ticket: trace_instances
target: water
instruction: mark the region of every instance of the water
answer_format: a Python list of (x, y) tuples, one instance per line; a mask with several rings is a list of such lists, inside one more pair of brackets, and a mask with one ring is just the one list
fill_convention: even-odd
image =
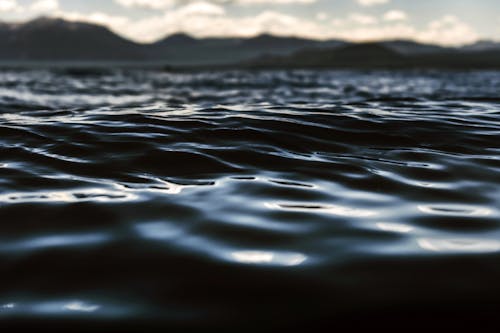
[(5, 70), (0, 73), (0, 323), (106, 325), (110, 328), (139, 327), (188, 329), (289, 327), (323, 325), (390, 323), (414, 327), (426, 319), (462, 324), (465, 319), (484, 321), (495, 317), (500, 305), (500, 158), (500, 72), (489, 72), (237, 72), (169, 73), (134, 70), (91, 71)]

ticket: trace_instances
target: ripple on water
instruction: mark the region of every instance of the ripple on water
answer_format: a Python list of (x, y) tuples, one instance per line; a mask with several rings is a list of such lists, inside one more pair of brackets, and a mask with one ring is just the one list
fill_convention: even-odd
[(96, 202), (119, 202), (135, 200), (138, 197), (130, 193), (114, 191), (100, 188), (95, 188), (91, 189), (87, 189), (78, 191), (65, 191), (35, 192), (11, 193), (0, 195), (0, 202), (8, 203), (68, 203), (91, 201)]
[(399, 233), (408, 233), (415, 229), (414, 228), (414, 227), (408, 225), (396, 223), (387, 223), (379, 222), (381, 223), (376, 223), (376, 226), (380, 229), (384, 231), (394, 232)]
[(96, 245), (105, 243), (111, 240), (111, 236), (105, 233), (92, 233), (90, 234), (73, 234), (57, 235), (53, 234), (44, 236), (37, 236), (17, 241), (4, 241), (0, 246), (0, 252), (9, 252), (18, 253), (26, 251), (34, 251), (52, 248), (76, 248)]
[(307, 260), (307, 256), (301, 253), (285, 252), (263, 251), (253, 251), (255, 250), (250, 251), (246, 250), (247, 251), (235, 251), (230, 253), (230, 257), (228, 259), (238, 263), (245, 264), (258, 265), (281, 266), (297, 266), (302, 264)]
[(312, 189), (315, 188), (315, 185), (291, 181), (285, 180), (270, 179), (269, 181), (272, 183), (283, 186), (287, 187), (304, 188)]
[(76, 300), (55, 300), (53, 301), (30, 301), (8, 302), (0, 306), (0, 317), (31, 316), (35, 317), (40, 316), (44, 317), (49, 316), (59, 317), (60, 316), (67, 317), (78, 316), (88, 316), (106, 318), (112, 318), (121, 317), (132, 313), (132, 307), (121, 304), (122, 305), (99, 303), (90, 301)]
[(216, 185), (213, 183), (200, 184), (192, 185), (183, 185), (171, 182), (158, 178), (154, 178), (150, 180), (154, 180), (155, 184), (116, 184), (117, 187), (126, 191), (149, 192), (155, 192), (165, 194), (179, 194), (187, 188), (195, 188), (199, 186), (203, 186)]
[(136, 225), (135, 229), (139, 235), (141, 237), (152, 240), (160, 241), (164, 241), (173, 240), (183, 235), (184, 231), (181, 227), (172, 223), (162, 222), (150, 222)]
[(301, 212), (310, 213), (321, 213), (334, 215), (338, 216), (355, 217), (371, 217), (377, 215), (377, 212), (373, 210), (353, 208), (335, 205), (320, 204), (312, 203), (283, 203), (269, 202), (264, 205), (270, 209), (275, 209), (280, 210)]
[(250, 250), (238, 250), (206, 237), (195, 237), (186, 233), (182, 227), (172, 223), (162, 222), (152, 222), (135, 225), (134, 228), (140, 237), (149, 240), (163, 242), (167, 245), (171, 245), (189, 252), (194, 252), (212, 258), (216, 258), (231, 263), (254, 265), (277, 266), (297, 266), (302, 264), (306, 261), (307, 256), (301, 253), (288, 251)]
[(421, 238), (417, 240), (419, 247), (425, 250), (446, 254), (471, 254), (500, 252), (500, 241), (489, 239), (474, 239), (464, 238), (448, 239), (426, 238)]
[(441, 205), (419, 205), (418, 208), (421, 212), (428, 214), (436, 215), (453, 216), (461, 216), (476, 217), (487, 216), (492, 214), (492, 210), (488, 208), (484, 207), (480, 207), (464, 205), (452, 204), (443, 204)]

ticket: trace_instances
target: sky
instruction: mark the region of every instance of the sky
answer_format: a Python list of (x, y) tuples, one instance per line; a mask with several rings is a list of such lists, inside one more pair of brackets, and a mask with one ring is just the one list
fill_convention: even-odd
[(122, 36), (140, 42), (152, 42), (174, 33), (183, 32), (197, 37), (218, 36), (234, 36), (249, 37), (264, 33), (286, 36), (296, 36), (320, 39), (342, 39), (356, 41), (367, 41), (385, 39), (410, 39), (422, 42), (453, 46), (467, 44), (483, 39), (500, 40), (500, 0), (0, 0), (0, 21), (13, 22), (24, 21), (40, 16), (47, 16), (103, 24)]

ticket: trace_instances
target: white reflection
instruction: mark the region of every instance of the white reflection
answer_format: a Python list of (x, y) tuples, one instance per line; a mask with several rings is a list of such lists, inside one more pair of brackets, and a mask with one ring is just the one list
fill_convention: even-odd
[[(106, 104), (107, 105), (113, 105), (143, 103), (151, 98), (146, 95), (119, 95), (100, 93), (102, 94), (85, 94), (81, 92), (77, 94), (62, 93), (54, 94), (48, 94), (36, 93), (29, 91), (21, 91), (18, 89), (11, 89), (3, 88), (1, 92), (1, 96), (20, 100), (20, 103), (33, 103), (45, 105), (55, 105), (59, 106), (74, 105), (81, 105), (90, 106)], [(35, 117), (15, 114), (15, 113), (2, 114), (2, 118), (4, 118), (8, 121), (16, 123), (29, 124), (33, 124), (37, 125), (43, 121), (47, 122), (51, 120), (54, 121), (60, 121), (61, 123), (76, 122), (76, 117), (58, 116), (54, 116), (42, 121), (41, 117)]]
[(125, 304), (120, 304), (119, 306), (115, 304), (101, 304), (76, 299), (63, 299), (61, 300), (45, 300), (40, 301), (36, 300), (31, 301), (29, 300), (19, 302), (0, 305), (0, 320), (2, 316), (17, 315), (54, 316), (88, 316), (90, 315), (94, 317), (121, 317), (125, 315), (129, 315), (135, 308)]
[(167, 187), (168, 188), (162, 191), (171, 194), (177, 194), (181, 193), (182, 190), (188, 186), (182, 185), (180, 185), (163, 180), (159, 180), (163, 185)]
[(89, 313), (97, 311), (101, 307), (98, 305), (90, 304), (78, 301), (69, 302), (67, 303), (63, 301), (56, 301), (52, 302), (28, 303), (23, 306), (23, 312), (31, 313), (44, 314), (62, 314), (70, 312), (73, 313)]
[(145, 223), (141, 224), (135, 226), (135, 228), (141, 237), (156, 240), (168, 240), (176, 237), (182, 234), (183, 232), (181, 229), (173, 225), (163, 222), (153, 222), (149, 223)]
[(232, 257), (237, 261), (243, 263), (256, 263), (254, 264), (263, 263), (269, 263), (273, 261), (274, 255), (274, 254), (269, 252), (255, 251), (243, 251), (241, 252), (236, 252), (232, 253)]
[(410, 226), (402, 224), (392, 223), (377, 223), (376, 226), (382, 230), (385, 231), (395, 232), (402, 233), (407, 233), (413, 230), (414, 228)]
[(43, 236), (20, 241), (7, 243), (0, 246), (0, 251), (13, 251), (34, 250), (43, 248), (60, 247), (72, 247), (85, 245), (96, 244), (105, 242), (110, 239), (106, 234), (98, 233), (93, 234), (71, 235), (57, 235)]
[(303, 189), (313, 189), (317, 188), (317, 186), (313, 184), (297, 182), (298, 181), (293, 181), (282, 179), (267, 179), (267, 181), (271, 182), (271, 183), (286, 187), (291, 187)]
[(98, 305), (92, 305), (81, 302), (73, 302), (66, 304), (63, 308), (67, 310), (81, 312), (93, 312), (99, 309), (101, 307)]
[(496, 252), (500, 251), (500, 241), (492, 240), (466, 239), (437, 239), (423, 238), (418, 240), (418, 245), (422, 248), (426, 250), (437, 252), (468, 253), (479, 253)]
[(13, 203), (20, 202), (18, 203), (35, 202), (64, 202), (68, 203), (86, 201), (108, 202), (113, 201), (129, 201), (134, 199), (137, 197), (123, 192), (118, 192), (95, 188), (97, 189), (88, 189), (80, 191), (68, 191), (46, 192), (31, 192), (29, 193), (25, 192), (4, 194), (0, 196), (0, 202)]
[(492, 211), (490, 209), (482, 207), (478, 207), (462, 205), (435, 205), (433, 206), (419, 205), (418, 208), (420, 211), (429, 214), (437, 215), (460, 216), (486, 216), (491, 215)]
[(304, 255), (299, 253), (280, 253), (265, 251), (236, 251), (231, 253), (232, 259), (240, 263), (249, 264), (266, 264), (271, 265), (292, 266), (296, 266), (301, 264), (308, 258)]
[(285, 204), (281, 203), (265, 203), (266, 207), (273, 209), (306, 212), (310, 213), (313, 212), (317, 212), (335, 215), (339, 216), (356, 217), (369, 217), (378, 214), (374, 211), (347, 207), (334, 205), (314, 204), (289, 203)]
[(142, 191), (151, 192), (159, 192), (167, 194), (179, 194), (186, 188), (190, 187), (194, 187), (194, 185), (181, 185), (170, 182), (160, 179), (154, 178), (154, 180), (160, 184), (153, 185), (145, 185), (125, 184), (127, 185), (119, 184), (115, 185), (122, 190), (129, 191), (137, 191), (144, 192)]
[(430, 188), (438, 188), (445, 189), (450, 187), (450, 185), (446, 183), (439, 183), (423, 182), (407, 178), (392, 172), (380, 170), (372, 169), (372, 173), (383, 176), (383, 177), (395, 180), (402, 183), (414, 186)]

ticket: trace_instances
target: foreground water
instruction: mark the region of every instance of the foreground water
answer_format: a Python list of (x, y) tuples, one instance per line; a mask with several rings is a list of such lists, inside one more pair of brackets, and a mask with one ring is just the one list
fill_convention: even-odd
[(148, 71), (71, 72), (40, 71), (0, 71), (0, 322), (37, 321), (150, 325), (154, 327), (203, 328), (248, 325), (258, 327), (327, 324), (367, 318), (392, 321), (407, 320), (404, 325), (413, 325), (422, 318), (488, 318), (500, 308), (500, 72), (447, 73), (327, 72), (267, 72), (157, 73)]

